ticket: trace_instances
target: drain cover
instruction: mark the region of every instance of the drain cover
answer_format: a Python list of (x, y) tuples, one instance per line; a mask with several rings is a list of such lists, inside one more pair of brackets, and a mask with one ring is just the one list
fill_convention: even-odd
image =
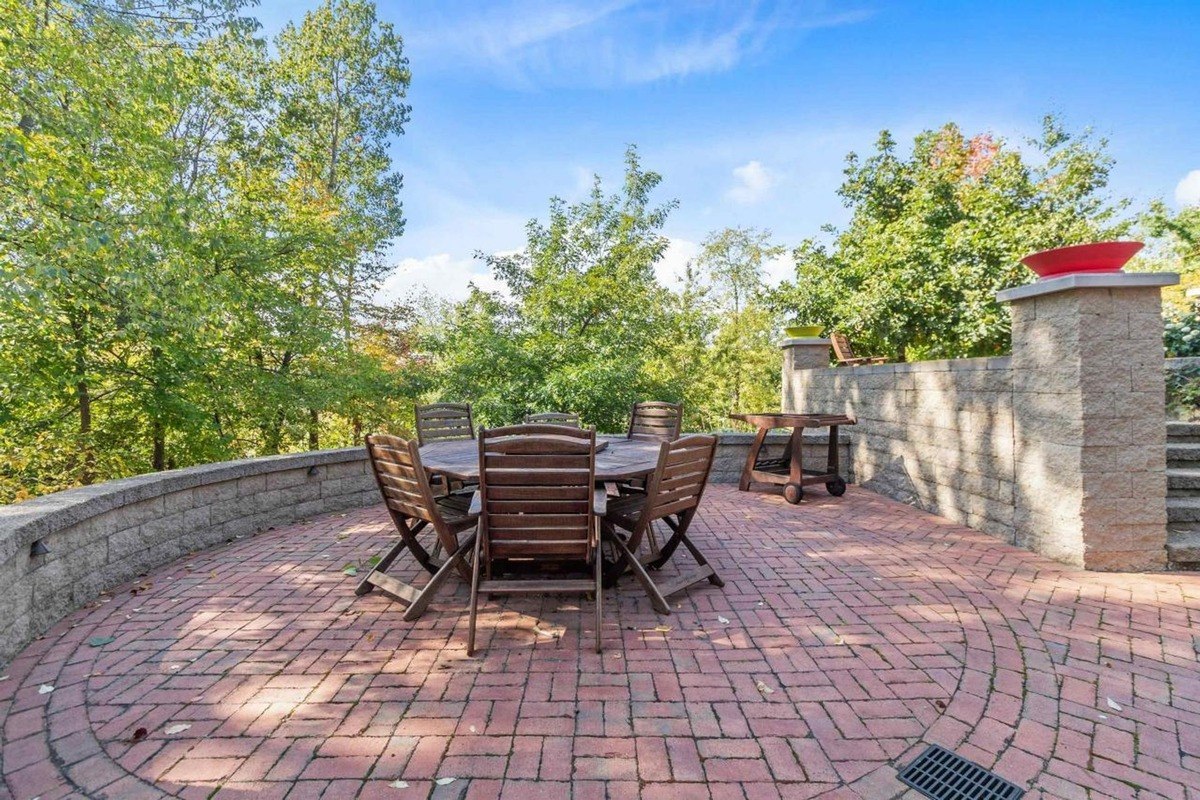
[(1019, 800), (1024, 794), (1024, 790), (976, 764), (938, 745), (932, 745), (898, 774), (899, 780), (932, 800)]

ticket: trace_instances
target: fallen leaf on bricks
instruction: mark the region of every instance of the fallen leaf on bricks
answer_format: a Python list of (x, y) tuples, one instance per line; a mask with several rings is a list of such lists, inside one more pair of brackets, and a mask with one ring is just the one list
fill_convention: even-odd
[(442, 777), (444, 778), (439, 778), (434, 781), (436, 785), (443, 786), (448, 785), (456, 781), (457, 779), (453, 777)]
[(51, 685), (40, 685), (38, 692), (41, 695), (48, 694), (54, 691), (55, 687)]
[(134, 732), (132, 736), (127, 741), (130, 743), (137, 743), (147, 738), (148, 734), (148, 730), (143, 727), (139, 727)]
[(1121, 705), (1120, 705), (1111, 698), (1107, 698), (1107, 704), (1109, 708), (1115, 711), (1121, 711), (1122, 709)]
[(756, 684), (758, 691), (763, 694), (768, 695), (774, 693), (775, 690), (771, 688), (760, 679)]
[(92, 647), (101, 647), (107, 644), (109, 644), (115, 641), (115, 637), (111, 636), (93, 636), (87, 640), (87, 644)]
[(389, 786), (393, 788), (402, 789), (409, 788), (409, 784), (403, 780), (394, 780)]
[(719, 623), (726, 625), (730, 623), (729, 619), (723, 616), (718, 616), (717, 619)]
[(175, 735), (183, 732), (190, 728), (191, 724), (177, 724), (169, 727), (164, 730), (166, 735)]

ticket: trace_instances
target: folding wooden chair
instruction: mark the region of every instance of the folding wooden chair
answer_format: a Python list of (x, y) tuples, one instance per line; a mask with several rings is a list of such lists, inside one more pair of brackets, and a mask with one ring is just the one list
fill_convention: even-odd
[(437, 441), (475, 439), (475, 434), (470, 404), (454, 403), (438, 403), (415, 406), (415, 413), (418, 441), (420, 446)]
[(681, 432), (683, 409), (683, 405), (659, 401), (636, 402), (632, 407), (627, 438), (649, 440), (670, 441), (679, 437)]
[[(376, 481), (400, 538), (359, 583), (355, 594), (363, 595), (377, 588), (407, 606), (403, 619), (410, 621), (419, 618), (451, 572), (457, 570), (464, 579), (470, 576), (465, 560), (475, 543), (477, 519), (469, 514), (470, 497), (460, 495), (435, 498), (415, 442), (386, 434), (373, 434), (366, 437), (366, 445)], [(386, 573), (405, 549), (409, 551), (421, 566), (432, 575), (423, 588), (418, 589)], [(427, 526), (432, 527), (447, 559), (439, 564), (417, 539), (417, 534)], [(469, 529), (472, 533), (460, 542), (458, 535)]]
[[(480, 521), (473, 566), (467, 655), (474, 655), (478, 594), (595, 593), (596, 651), (601, 651), (602, 597), (598, 517), (604, 514), (605, 494), (594, 489), (595, 459), (595, 430), (577, 430), (551, 425), (521, 425), (480, 431), (479, 442), (481, 480), (477, 497)], [(515, 578), (493, 577), (513, 561), (540, 562), (584, 561), (593, 563), (594, 578)]]
[[(439, 403), (435, 404), (419, 405), (414, 408), (418, 442), (420, 446), (433, 442), (469, 440), (476, 438), (470, 404), (456, 403)], [(443, 494), (466, 490), (468, 495), (475, 487), (451, 481), (444, 475), (434, 474), (434, 480)]]
[(524, 420), (524, 424), (543, 424), (564, 425), (577, 428), (580, 427), (580, 419), (578, 414), (559, 412), (539, 412), (525, 415)]
[[(649, 479), (645, 494), (629, 494), (609, 500), (602, 524), (604, 539), (613, 545), (623, 567), (609, 575), (610, 583), (627, 569), (631, 570), (648, 594), (656, 611), (669, 615), (670, 610), (665, 598), (704, 579), (719, 587), (725, 584), (686, 533), (696, 513), (706, 485), (715, 453), (716, 437), (711, 435), (689, 435), (674, 441), (661, 443), (656, 470)], [(681, 543), (697, 562), (698, 568), (685, 573), (661, 588), (654, 582), (647, 570), (658, 570), (667, 563)], [(661, 519), (672, 531), (670, 538), (643, 562), (636, 554), (643, 539), (651, 534), (653, 523)], [(626, 538), (616, 528), (629, 532)]]
[(847, 336), (841, 333), (833, 332), (830, 337), (838, 365), (866, 365), (886, 363), (887, 358), (882, 356), (856, 357)]

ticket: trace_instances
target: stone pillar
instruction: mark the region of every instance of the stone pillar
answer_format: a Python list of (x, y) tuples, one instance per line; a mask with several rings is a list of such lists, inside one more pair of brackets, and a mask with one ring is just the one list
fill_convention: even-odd
[(799, 371), (826, 368), (830, 367), (831, 340), (823, 338), (790, 338), (783, 340), (780, 346), (783, 352), (782, 367), (782, 410), (793, 411), (798, 408), (798, 399), (795, 395), (794, 383), (791, 379), (794, 372)]
[(1179, 282), (1175, 274), (1073, 274), (999, 292), (998, 299), (1012, 305), (1013, 437), (1016, 476), (1014, 494), (1016, 543), (1061, 561), (1096, 570), (1154, 570), (1166, 567), (1166, 493), (1164, 367), (1160, 287)]

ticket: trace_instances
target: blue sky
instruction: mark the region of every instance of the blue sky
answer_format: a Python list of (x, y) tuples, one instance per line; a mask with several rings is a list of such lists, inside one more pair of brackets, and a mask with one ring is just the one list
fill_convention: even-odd
[[(1200, 202), (1200, 0), (1116, 2), (1055, 0), (990, 2), (847, 0), (843, 2), (702, 2), (497, 0), (493, 2), (378, 0), (379, 12), (404, 38), (412, 69), (412, 122), (393, 147), (394, 162), (405, 177), (406, 232), (393, 247), (398, 268), (384, 294), (399, 297), (422, 285), (449, 298), (465, 295), (468, 280), (493, 285), (472, 252), (519, 249), (528, 218), (544, 216), (550, 195), (578, 199), (596, 172), (615, 188), (626, 144), (638, 144), (646, 167), (664, 174), (660, 197), (681, 202), (665, 229), (673, 244), (659, 274), (670, 283), (708, 232), (733, 224), (770, 228), (780, 243), (791, 245), (848, 216), (835, 193), (847, 151), (867, 152), (883, 127), (905, 142), (921, 130), (955, 120), (969, 133), (987, 131), (1014, 141), (1037, 133), (1043, 113), (1058, 113), (1073, 131), (1089, 126), (1108, 139), (1116, 161), (1111, 191), (1137, 201)], [(255, 10), (268, 34), (301, 15), (306, 3), (265, 0)], [(771, 268), (775, 279), (788, 272), (782, 261)]]

